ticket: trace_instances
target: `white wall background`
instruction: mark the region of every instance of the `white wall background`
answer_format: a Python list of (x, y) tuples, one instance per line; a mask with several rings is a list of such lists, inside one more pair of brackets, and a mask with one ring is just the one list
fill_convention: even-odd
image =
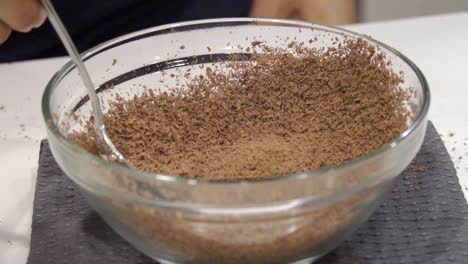
[[(394, 19), (408, 17), (421, 16), (433, 14), (437, 14), (455, 12), (468, 11), (468, 0), (358, 0), (358, 16), (359, 22), (365, 22)], [(468, 24), (467, 29), (468, 31)]]

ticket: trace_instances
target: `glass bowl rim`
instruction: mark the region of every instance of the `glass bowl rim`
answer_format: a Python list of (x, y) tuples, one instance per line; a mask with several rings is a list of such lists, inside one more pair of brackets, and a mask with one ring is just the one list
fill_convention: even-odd
[[(320, 168), (304, 172), (296, 173), (254, 181), (241, 181), (244, 184), (257, 184), (309, 178), (326, 173), (332, 170), (344, 169), (381, 154), (396, 146), (403, 141), (421, 125), (427, 116), (430, 102), (430, 91), (426, 78), (419, 68), (407, 57), (394, 48), (387, 45), (366, 35), (341, 28), (300, 21), (283, 19), (253, 18), (219, 18), (217, 19), (207, 19), (167, 24), (137, 31), (114, 38), (96, 46), (82, 53), (82, 57), (84, 61), (104, 51), (147, 35), (149, 36), (170, 31), (174, 29), (183, 28), (187, 30), (221, 26), (229, 26), (249, 24), (263, 24), (277, 26), (286, 26), (302, 28), (309, 28), (341, 34), (357, 38), (361, 38), (387, 50), (398, 57), (411, 68), (416, 75), (422, 87), (423, 97), (423, 104), (417, 116), (407, 129), (398, 136), (370, 153), (334, 166)], [(65, 76), (75, 68), (71, 60), (64, 65), (51, 78), (44, 91), (41, 104), (43, 117), (48, 131), (62, 144), (67, 148), (90, 162), (106, 167), (112, 171), (116, 171), (132, 177), (142, 177), (146, 179), (173, 182), (191, 185), (199, 184), (224, 185), (238, 184), (240, 181), (210, 181), (202, 179), (196, 179), (173, 175), (167, 175), (147, 172), (108, 161), (90, 153), (68, 140), (60, 131), (53, 119), (49, 106), (49, 100), (56, 87)], [(355, 191), (347, 190), (353, 193), (370, 186), (371, 179), (358, 184), (358, 188), (349, 188)]]

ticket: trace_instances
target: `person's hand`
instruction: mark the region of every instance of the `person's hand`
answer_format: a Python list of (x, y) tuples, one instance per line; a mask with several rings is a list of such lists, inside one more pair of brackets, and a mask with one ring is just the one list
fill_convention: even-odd
[(354, 23), (356, 19), (355, 2), (354, 0), (278, 0), (254, 0), (254, 2), (250, 14), (253, 17), (260, 17), (277, 18), (303, 20), (316, 23), (332, 25)]
[(4, 43), (8, 38), (13, 30), (21, 32), (28, 32), (34, 28), (40, 26), (45, 20), (47, 16), (45, 11), (43, 8), (40, 0), (0, 0), (0, 44)]

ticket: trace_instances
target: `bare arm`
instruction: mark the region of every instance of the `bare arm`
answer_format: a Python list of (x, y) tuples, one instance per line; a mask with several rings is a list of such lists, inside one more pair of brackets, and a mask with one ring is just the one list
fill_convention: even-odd
[(347, 24), (356, 22), (356, 13), (355, 0), (272, 0), (254, 0), (250, 15), (253, 17), (259, 17), (282, 18), (295, 19), (307, 21), (316, 23), (332, 25)]

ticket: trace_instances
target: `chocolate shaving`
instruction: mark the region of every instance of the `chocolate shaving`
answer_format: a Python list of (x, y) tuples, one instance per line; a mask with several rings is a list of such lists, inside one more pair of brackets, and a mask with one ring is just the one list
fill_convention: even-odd
[[(204, 75), (192, 75), (186, 90), (176, 86), (165, 92), (148, 91), (141, 96), (130, 100), (113, 102), (105, 118), (108, 133), (115, 145), (135, 167), (148, 172), (224, 181), (269, 178), (331, 166), (368, 154), (395, 138), (407, 128), (407, 120), (410, 115), (403, 104), (409, 95), (398, 87), (402, 82), (401, 77), (390, 69), (385, 55), (363, 40), (347, 40), (341, 47), (319, 50), (305, 47), (303, 43), (290, 43), (287, 50), (261, 45), (261, 53), (256, 53), (248, 60), (238, 55), (231, 56), (230, 60), (206, 68)], [(74, 141), (89, 150), (94, 151), (91, 125), (85, 132), (73, 135)], [(260, 45), (261, 41), (253, 41), (252, 46)]]

